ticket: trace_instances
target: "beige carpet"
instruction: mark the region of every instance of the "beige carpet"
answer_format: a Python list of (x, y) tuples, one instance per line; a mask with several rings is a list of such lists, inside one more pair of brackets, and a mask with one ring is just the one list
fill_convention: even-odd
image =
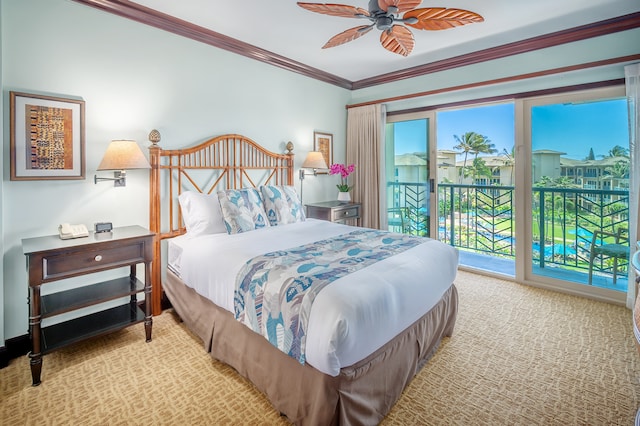
[[(640, 402), (640, 357), (634, 345), (630, 311), (625, 308), (532, 288), (460, 271), (457, 281), (460, 298), (460, 313), (454, 336), (445, 340), (434, 357), (413, 381), (382, 425), (437, 425), (441, 424), (480, 425), (631, 425)], [(68, 424), (77, 425), (131, 425), (194, 424), (251, 425), (288, 424), (271, 407), (266, 399), (231, 369), (211, 359), (199, 343), (169, 311), (154, 319), (153, 342), (145, 344), (142, 324), (44, 356), (41, 386), (32, 388), (28, 357), (13, 360), (7, 368), (0, 370), (0, 425)]]

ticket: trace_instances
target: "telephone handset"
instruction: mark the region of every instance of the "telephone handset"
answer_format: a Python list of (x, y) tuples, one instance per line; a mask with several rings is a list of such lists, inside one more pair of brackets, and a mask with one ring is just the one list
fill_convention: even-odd
[(82, 224), (74, 225), (67, 223), (63, 223), (59, 225), (59, 235), (62, 240), (69, 239), (84, 237), (88, 237), (88, 230), (86, 226)]

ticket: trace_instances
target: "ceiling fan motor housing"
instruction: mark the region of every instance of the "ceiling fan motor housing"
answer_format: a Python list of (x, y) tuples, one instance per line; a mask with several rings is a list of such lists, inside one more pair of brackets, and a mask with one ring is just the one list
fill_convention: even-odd
[(398, 13), (398, 8), (393, 6), (388, 7), (386, 11), (380, 8), (378, 0), (369, 0), (369, 11), (370, 15), (369, 19), (374, 22), (378, 30), (389, 30), (393, 25), (395, 18), (394, 14)]
[(382, 30), (386, 30), (390, 29), (393, 25), (394, 19), (392, 16), (388, 16), (384, 15), (379, 17), (376, 20), (376, 25), (377, 29)]

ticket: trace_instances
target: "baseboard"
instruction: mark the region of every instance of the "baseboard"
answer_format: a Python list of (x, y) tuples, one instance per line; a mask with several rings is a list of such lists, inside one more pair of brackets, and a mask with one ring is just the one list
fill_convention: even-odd
[(1, 346), (3, 347), (0, 347), (0, 369), (7, 367), (9, 362), (8, 351), (5, 346)]
[(5, 346), (0, 348), (0, 369), (8, 366), (10, 360), (26, 355), (29, 351), (31, 346), (30, 340), (28, 334), (24, 334), (26, 335), (19, 336), (9, 339), (5, 341)]

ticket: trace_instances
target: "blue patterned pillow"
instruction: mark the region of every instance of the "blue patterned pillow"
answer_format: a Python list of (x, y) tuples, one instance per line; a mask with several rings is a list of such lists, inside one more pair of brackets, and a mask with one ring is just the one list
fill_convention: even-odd
[(231, 189), (218, 192), (218, 196), (224, 221), (228, 234), (232, 234), (251, 231), (251, 230), (268, 227), (269, 223), (263, 207), (263, 203), (259, 193), (255, 188), (244, 188), (246, 189), (235, 190)]
[(282, 225), (303, 221), (305, 220), (305, 214), (299, 198), (295, 189), (293, 186), (273, 186), (269, 185), (260, 187), (266, 212), (271, 226)]

